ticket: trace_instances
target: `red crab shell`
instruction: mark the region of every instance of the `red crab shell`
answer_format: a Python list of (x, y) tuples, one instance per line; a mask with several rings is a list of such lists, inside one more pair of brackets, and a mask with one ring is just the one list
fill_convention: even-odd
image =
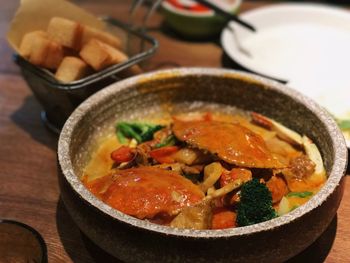
[(244, 167), (259, 168), (281, 168), (285, 166), (279, 162), (277, 158), (273, 156), (262, 137), (247, 128), (235, 123), (231, 123), (215, 121), (189, 121), (187, 122), (175, 120), (172, 129), (175, 135), (178, 139), (187, 143), (192, 146), (209, 152), (216, 155), (221, 159), (228, 163)]
[(154, 167), (145, 167), (132, 168), (123, 170), (116, 170), (113, 174), (102, 177), (87, 183), (86, 184), (89, 190), (103, 201), (118, 210), (127, 214), (141, 219), (148, 218), (152, 218), (157, 215), (172, 215), (177, 212), (183, 207), (192, 205), (199, 202), (205, 196), (198, 186), (187, 179), (173, 171), (163, 169)]

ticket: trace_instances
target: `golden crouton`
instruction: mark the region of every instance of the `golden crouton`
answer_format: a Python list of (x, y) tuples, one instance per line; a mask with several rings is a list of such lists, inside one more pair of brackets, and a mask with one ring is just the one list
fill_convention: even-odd
[(84, 28), (84, 26), (76, 22), (71, 20), (58, 17), (54, 17), (50, 20), (47, 31), (50, 38), (64, 46), (67, 47), (75, 49), (80, 49), (81, 45), (81, 41)]
[(94, 69), (97, 71), (107, 67), (112, 64), (113, 64), (111, 55), (109, 51), (105, 48), (105, 44), (100, 41), (95, 39), (91, 39), (88, 43), (83, 46), (79, 54), (82, 59)]
[(32, 44), (35, 38), (47, 38), (47, 33), (39, 30), (40, 31), (35, 31), (25, 34), (22, 39), (19, 49), (19, 53), (22, 57), (27, 58), (29, 57), (32, 49)]
[[(42, 31), (36, 31), (25, 34), (20, 45), (19, 53), (30, 62), (35, 65), (52, 70), (57, 70), (55, 75), (58, 80), (67, 83), (80, 79), (86, 76), (94, 70), (99, 71), (112, 65), (121, 63), (128, 60), (128, 56), (119, 50), (121, 43), (120, 39), (111, 34), (92, 27), (83, 25), (75, 21), (59, 17), (53, 17), (50, 21), (46, 32)], [(135, 65), (126, 69), (119, 73), (120, 78), (141, 73), (139, 66)]]
[[(80, 53), (80, 55), (83, 60), (97, 71), (112, 65), (121, 63), (129, 59), (128, 58), (127, 55), (115, 48), (96, 39), (92, 39), (85, 45), (84, 45)], [(141, 69), (136, 65), (126, 70), (124, 70), (132, 75), (140, 73)]]
[[(114, 64), (118, 64), (128, 60), (128, 56), (121, 51), (114, 48), (106, 44), (103, 46), (107, 49), (111, 56), (111, 65)], [(141, 68), (137, 65), (134, 65), (124, 70), (120, 73), (119, 74), (120, 77), (127, 77), (135, 75), (142, 73), (142, 72)]]
[(50, 20), (47, 31), (50, 37), (64, 46), (77, 50), (80, 50), (82, 46), (86, 44), (90, 39), (94, 38), (100, 40), (117, 48), (121, 48), (121, 41), (116, 37), (110, 34), (88, 26), (83, 25), (77, 22), (68, 19), (57, 17), (55, 17)]
[(30, 62), (35, 65), (50, 69), (56, 69), (62, 61), (64, 53), (63, 51), (63, 47), (59, 44), (47, 38), (45, 34), (40, 33), (36, 33), (32, 35), (25, 35), (22, 41), (21, 45), (22, 49), (20, 51), (21, 55), (22, 55)]
[(66, 83), (74, 81), (82, 78), (88, 75), (88, 74), (90, 70), (89, 66), (82, 60), (79, 58), (70, 56), (66, 56), (62, 61), (56, 72), (55, 77), (59, 80)]

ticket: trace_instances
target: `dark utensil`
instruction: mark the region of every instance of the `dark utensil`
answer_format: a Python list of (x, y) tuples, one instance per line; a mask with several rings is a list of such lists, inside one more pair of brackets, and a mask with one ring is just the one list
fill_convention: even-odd
[(217, 6), (205, 0), (194, 0), (197, 2), (213, 10), (218, 14), (223, 16), (228, 19), (232, 21), (234, 21), (246, 28), (253, 32), (255, 32), (257, 31), (255, 27), (252, 25), (240, 19), (237, 15), (233, 14), (230, 13), (223, 10)]

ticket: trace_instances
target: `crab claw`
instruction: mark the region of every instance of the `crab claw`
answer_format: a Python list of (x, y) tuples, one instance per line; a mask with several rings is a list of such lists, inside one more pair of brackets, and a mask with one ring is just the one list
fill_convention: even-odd
[(257, 124), (270, 130), (275, 131), (278, 137), (292, 144), (297, 145), (301, 145), (303, 144), (303, 140), (301, 136), (301, 135), (279, 123), (267, 117), (252, 111), (251, 115), (253, 122)]

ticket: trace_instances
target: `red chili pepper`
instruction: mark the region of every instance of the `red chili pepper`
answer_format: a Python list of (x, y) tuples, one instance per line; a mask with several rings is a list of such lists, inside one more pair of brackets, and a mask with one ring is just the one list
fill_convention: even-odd
[(132, 160), (134, 156), (134, 152), (133, 154), (132, 148), (125, 146), (121, 146), (121, 147), (115, 150), (111, 153), (111, 158), (117, 163), (127, 162)]
[(163, 147), (155, 149), (150, 152), (150, 156), (154, 159), (159, 163), (174, 163), (175, 161), (173, 156), (179, 149), (179, 147), (175, 146), (165, 146), (167, 147)]

